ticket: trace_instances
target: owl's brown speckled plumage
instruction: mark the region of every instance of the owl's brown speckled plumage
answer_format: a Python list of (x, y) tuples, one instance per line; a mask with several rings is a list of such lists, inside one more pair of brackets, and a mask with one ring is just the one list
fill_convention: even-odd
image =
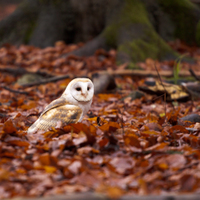
[(53, 127), (57, 127), (57, 123), (61, 121), (63, 125), (66, 125), (70, 123), (76, 123), (82, 120), (82, 119), (89, 109), (92, 102), (93, 92), (94, 94), (94, 88), (93, 84), (89, 79), (83, 78), (77, 78), (70, 82), (65, 91), (61, 97), (51, 102), (45, 109), (40, 116), (35, 122), (28, 130), (28, 133), (32, 133), (37, 131), (38, 130), (42, 130), (46, 131)]
[(61, 98), (59, 99), (54, 101), (48, 105), (38, 120), (38, 122), (33, 124), (32, 127), (34, 129), (36, 128), (41, 130), (45, 130), (45, 131), (51, 128), (52, 127), (56, 127), (57, 124), (60, 120), (64, 126), (64, 124), (74, 123), (78, 122), (82, 114), (82, 110), (77, 106), (67, 104), (69, 103), (63, 98)]

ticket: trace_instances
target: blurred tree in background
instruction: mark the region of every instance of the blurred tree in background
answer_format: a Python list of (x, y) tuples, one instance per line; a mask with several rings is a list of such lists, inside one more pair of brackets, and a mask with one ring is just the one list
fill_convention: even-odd
[(82, 1), (78, 0), (24, 0), (12, 14), (0, 21), (0, 44), (9, 43), (16, 45), (25, 44), (37, 46), (43, 48), (49, 46), (53, 46), (56, 41), (62, 40), (69, 44), (70, 43), (84, 42), (86, 45), (72, 53), (77, 55), (84, 56), (92, 55), (97, 49), (102, 48), (107, 49), (112, 48), (116, 48), (118, 53), (118, 59), (121, 63), (129, 61), (133, 62), (142, 61), (149, 57), (155, 59), (168, 59), (173, 58), (177, 55), (167, 44), (168, 41), (179, 39), (189, 44), (200, 44), (200, 8), (190, 0), (86, 0)]

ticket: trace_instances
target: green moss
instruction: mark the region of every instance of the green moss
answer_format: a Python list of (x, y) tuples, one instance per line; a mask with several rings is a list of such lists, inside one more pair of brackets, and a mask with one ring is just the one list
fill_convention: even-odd
[(103, 33), (103, 37), (107, 38), (106, 39), (106, 43), (109, 47), (116, 48), (117, 48), (117, 34), (118, 26), (117, 24), (113, 24), (113, 25), (107, 27), (105, 31)]
[(148, 18), (148, 15), (145, 7), (141, 0), (125, 0), (124, 6), (120, 12), (118, 16), (105, 30), (103, 34), (106, 39), (107, 45), (112, 47), (117, 48), (119, 54), (118, 58), (123, 62), (131, 61), (133, 63), (140, 61), (144, 61), (147, 58), (160, 59), (164, 57), (168, 53), (174, 54), (169, 46), (157, 35), (150, 22)]
[(135, 40), (131, 41), (133, 42), (128, 42), (124, 44), (120, 45), (118, 49), (119, 53), (122, 52), (124, 52), (131, 56), (130, 57), (132, 62), (144, 61), (147, 58), (157, 59), (159, 58), (159, 54), (161, 50), (153, 43), (146, 42), (142, 39), (139, 39)]
[[(149, 56), (147, 57), (151, 57), (155, 59), (155, 56), (156, 48), (152, 45), (143, 41), (142, 39), (138, 39), (131, 42), (126, 43), (122, 45), (120, 45), (118, 49), (119, 53), (122, 52), (124, 52), (130, 55), (131, 61), (135, 62), (140, 61), (142, 61), (146, 59), (147, 55)], [(151, 56), (149, 54), (150, 52)]]
[(125, 5), (121, 13), (121, 22), (129, 23), (133, 23), (148, 24), (150, 25), (150, 23), (147, 17), (147, 13), (145, 8), (141, 0), (126, 0), (125, 3)]
[[(199, 13), (199, 8), (194, 4), (189, 1), (191, 0), (155, 0), (163, 11), (169, 15), (171, 21), (174, 25), (174, 39), (178, 38), (190, 44), (195, 44), (195, 35), (196, 31), (195, 28), (198, 22), (197, 19), (197, 10)], [(115, 48), (118, 46), (119, 33), (123, 26), (128, 26), (131, 24), (143, 24), (150, 27), (152, 26), (149, 20), (148, 15), (146, 8), (141, 0), (124, 0), (124, 5), (120, 12), (119, 11), (118, 17), (114, 19), (110, 26), (108, 26), (104, 32), (107, 44)]]
[(143, 32), (145, 32), (145, 33), (141, 38), (137, 39), (133, 39), (132, 41), (128, 41), (125, 43), (121, 44), (118, 48), (119, 55), (122, 52), (127, 54), (132, 62), (144, 61), (146, 58), (159, 59), (165, 59), (168, 55), (169, 54), (175, 56), (173, 57), (179, 56), (163, 41), (165, 40), (161, 39), (153, 29), (150, 28)]
[(32, 35), (34, 30), (36, 26), (36, 21), (30, 21), (29, 24), (28, 28), (26, 29), (26, 33), (23, 40), (25, 44), (28, 44)]
[(115, 48), (117, 47), (117, 40), (120, 29), (124, 26), (126, 26), (134, 23), (150, 25), (150, 23), (147, 17), (147, 14), (145, 8), (143, 4), (140, 0), (125, 0), (125, 3), (123, 8), (120, 12), (117, 18), (114, 19), (110, 26), (108, 26), (105, 30), (103, 34), (106, 39), (106, 41), (107, 45), (112, 47)]

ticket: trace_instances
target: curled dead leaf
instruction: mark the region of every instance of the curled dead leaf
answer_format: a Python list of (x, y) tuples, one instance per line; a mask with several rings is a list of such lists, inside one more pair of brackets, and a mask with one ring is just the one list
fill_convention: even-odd
[(14, 133), (18, 132), (17, 131), (17, 130), (13, 123), (11, 119), (8, 119), (4, 124), (3, 126), (3, 130), (4, 132), (9, 134)]

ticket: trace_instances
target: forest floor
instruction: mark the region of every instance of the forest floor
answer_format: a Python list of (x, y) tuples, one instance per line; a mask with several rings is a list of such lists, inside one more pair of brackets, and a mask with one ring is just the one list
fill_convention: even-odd
[[(169, 44), (181, 54), (187, 54), (195, 60), (191, 63), (181, 62), (172, 60), (160, 62), (149, 59), (136, 65), (141, 71), (156, 72), (153, 77), (143, 74), (134, 73), (134, 69), (129, 69), (128, 73), (121, 74), (127, 70), (128, 64), (116, 66), (116, 50), (107, 51), (99, 50), (91, 57), (78, 57), (74, 56), (64, 57), (61, 56), (79, 47), (83, 44), (73, 45), (66, 45), (62, 42), (57, 42), (54, 47), (50, 47), (43, 49), (23, 45), (18, 48), (10, 45), (3, 46), (0, 50), (0, 155), (0, 198), (23, 197), (48, 197), (53, 199), (52, 195), (70, 194), (77, 193), (72, 198), (79, 199), (78, 193), (86, 194), (86, 198), (96, 199), (117, 198), (126, 199), (133, 195), (141, 199), (138, 195), (175, 195), (173, 199), (180, 199), (184, 195), (199, 194), (200, 190), (200, 126), (199, 122), (200, 106), (199, 100), (194, 99), (182, 88), (176, 89), (176, 85), (170, 85), (173, 91), (169, 95), (168, 87), (158, 74), (176, 71), (185, 72), (191, 69), (197, 74), (199, 66), (200, 49), (187, 46), (178, 41)], [(72, 78), (85, 76), (94, 77), (103, 84), (96, 74), (101, 75), (102, 71), (111, 75), (116, 85), (110, 90), (106, 89), (95, 95), (90, 111), (81, 123), (58, 127), (46, 132), (38, 132), (34, 134), (27, 134), (27, 129), (37, 118), (47, 104), (60, 96)], [(42, 81), (68, 74), (69, 78), (61, 80), (42, 83)], [(146, 83), (155, 83), (156, 79), (164, 92), (159, 91)], [(180, 89), (187, 98), (173, 96)], [(138, 88), (142, 88), (154, 92), (149, 94), (139, 92)], [(27, 84), (27, 73), (29, 78), (34, 78), (32, 85)], [(195, 120), (186, 117), (196, 113)], [(135, 98), (135, 91), (137, 91), (143, 95)], [(175, 76), (174, 81), (178, 80), (179, 76)], [(167, 92), (167, 102), (164, 97)], [(186, 81), (185, 77), (181, 77)]]
[[(64, 57), (61, 56), (78, 48), (83, 44), (73, 45), (66, 45), (62, 42), (57, 42), (54, 47), (50, 47), (43, 49), (23, 45), (17, 48), (8, 44), (0, 48), (0, 194), (0, 199), (13, 198), (21, 199), (21, 197), (48, 200), (55, 199), (111, 199), (115, 198), (126, 199), (198, 199), (200, 191), (200, 107), (198, 85), (195, 89), (195, 97), (188, 88), (181, 86), (177, 89), (175, 84), (169, 85), (163, 81), (186, 82), (195, 80), (189, 73), (190, 68), (199, 76), (200, 49), (196, 47), (189, 47), (178, 41), (168, 44), (182, 55), (187, 55), (194, 59), (191, 63), (173, 60), (160, 62), (150, 59), (133, 66), (139, 70), (132, 69), (127, 63), (117, 66), (116, 61), (116, 50), (107, 51), (99, 50), (92, 57), (78, 57), (74, 56)], [(90, 76), (97, 85), (102, 83), (102, 74), (109, 74), (106, 81), (113, 83), (111, 89), (106, 88), (95, 94), (91, 108), (82, 123), (56, 128), (44, 133), (27, 134), (27, 129), (37, 118), (47, 104), (60, 96), (72, 78)], [(14, 4), (0, 8), (0, 20), (8, 15), (18, 6)], [(55, 81), (55, 78), (63, 76), (61, 80)], [(141, 89), (149, 93), (141, 93)], [(157, 87), (151, 85), (157, 82)]]

